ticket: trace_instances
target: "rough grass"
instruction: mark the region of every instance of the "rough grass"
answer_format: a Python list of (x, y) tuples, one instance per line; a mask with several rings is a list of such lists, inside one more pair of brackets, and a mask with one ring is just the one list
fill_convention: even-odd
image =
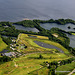
[(50, 39), (48, 37), (42, 36), (37, 36), (37, 38), (42, 39)]
[(1, 51), (7, 47), (7, 45), (3, 42), (1, 36), (0, 39), (0, 51)]
[(49, 39), (49, 38), (45, 36), (33, 35), (29, 34), (29, 36), (36, 36), (36, 38), (41, 39)]
[[(24, 56), (22, 56), (18, 58), (14, 58), (14, 61), (11, 61), (0, 65), (0, 75), (27, 75), (27, 74), (32, 72), (33, 71), (37, 70), (43, 67), (44, 66), (39, 65), (41, 64), (45, 61), (51, 62), (52, 61), (57, 61), (69, 58), (69, 57), (63, 54), (57, 53), (59, 54), (55, 53), (55, 54), (50, 53), (52, 54), (48, 53), (33, 53), (35, 54), (28, 54)], [(40, 54), (46, 59), (34, 59), (35, 57), (39, 57)], [(41, 73), (39, 75), (42, 73), (42, 70), (39, 70), (38, 73)], [(18, 67), (13, 66), (15, 65), (15, 62), (17, 66), (18, 64)], [(46, 70), (44, 73), (45, 73), (48, 71)], [(45, 70), (44, 68), (43, 71)], [(30, 57), (31, 57), (31, 58), (30, 59)], [(33, 57), (34, 57), (34, 58), (33, 59)], [(51, 58), (50, 59), (50, 57), (51, 57)]]

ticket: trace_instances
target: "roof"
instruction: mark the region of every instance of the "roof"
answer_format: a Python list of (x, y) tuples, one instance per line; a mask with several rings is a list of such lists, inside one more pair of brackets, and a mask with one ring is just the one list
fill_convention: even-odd
[(9, 56), (13, 56), (14, 54), (14, 52), (10, 52), (8, 53), (4, 53), (3, 55)]
[(5, 53), (6, 56), (12, 56), (12, 54), (10, 53)]

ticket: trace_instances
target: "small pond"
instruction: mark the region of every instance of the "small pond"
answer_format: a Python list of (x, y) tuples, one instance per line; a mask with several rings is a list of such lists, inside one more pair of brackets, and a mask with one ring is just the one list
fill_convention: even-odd
[[(75, 29), (72, 29), (75, 28), (75, 25), (73, 24), (69, 24), (71, 23), (64, 25), (62, 25), (54, 23), (44, 23), (39, 25), (41, 26), (41, 27), (49, 30), (54, 27), (56, 27), (66, 31), (74, 31), (75, 33)], [(71, 28), (69, 30), (68, 27), (69, 25)]]
[(23, 27), (25, 26), (13, 24), (13, 27), (14, 25), (16, 29), (21, 30), (30, 31), (35, 32), (39, 32), (39, 30), (35, 28), (27, 27)]

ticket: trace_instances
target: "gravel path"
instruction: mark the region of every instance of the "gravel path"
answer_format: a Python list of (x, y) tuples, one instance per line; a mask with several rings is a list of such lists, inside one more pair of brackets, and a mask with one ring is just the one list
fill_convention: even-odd
[(53, 49), (57, 49), (59, 52), (64, 53), (64, 51), (63, 51), (59, 48), (55, 46), (45, 43), (38, 41), (34, 41), (35, 43), (42, 47), (47, 48)]

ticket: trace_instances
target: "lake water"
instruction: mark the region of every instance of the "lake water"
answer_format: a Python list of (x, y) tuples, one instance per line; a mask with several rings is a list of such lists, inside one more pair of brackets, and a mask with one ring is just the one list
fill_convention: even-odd
[[(43, 23), (45, 24), (40, 24), (40, 26), (44, 28), (49, 30), (54, 27), (56, 27), (66, 31), (71, 31), (75, 32), (75, 29), (72, 29), (75, 28), (75, 25), (74, 24), (70, 24), (62, 25), (54, 23)], [(69, 25), (71, 28), (69, 30), (68, 27)]]
[(0, 0), (0, 21), (15, 21), (13, 22), (23, 20), (24, 18), (35, 19), (48, 19), (53, 18), (51, 19), (66, 18), (70, 18), (75, 20), (75, 0)]
[[(71, 24), (61, 25), (54, 23), (43, 23), (45, 24), (40, 24), (40, 26), (44, 28), (49, 30), (54, 27), (56, 27), (66, 31), (71, 31), (75, 32), (75, 30), (73, 28), (75, 28), (75, 25)], [(70, 46), (74, 48), (75, 48), (75, 36), (73, 35), (71, 35), (67, 34), (67, 35), (70, 39)], [(69, 26), (71, 27), (71, 29), (66, 28)]]
[(75, 48), (75, 35), (68, 35), (67, 33), (67, 35), (70, 39), (70, 46), (74, 48)]
[(6, 35), (2, 35), (2, 36), (7, 38), (10, 37), (14, 39), (17, 39), (17, 37), (8, 36)]
[(19, 30), (30, 31), (35, 32), (39, 32), (39, 30), (35, 28), (25, 27), (21, 25), (18, 25), (14, 24), (12, 25), (16, 27), (15, 28)]

